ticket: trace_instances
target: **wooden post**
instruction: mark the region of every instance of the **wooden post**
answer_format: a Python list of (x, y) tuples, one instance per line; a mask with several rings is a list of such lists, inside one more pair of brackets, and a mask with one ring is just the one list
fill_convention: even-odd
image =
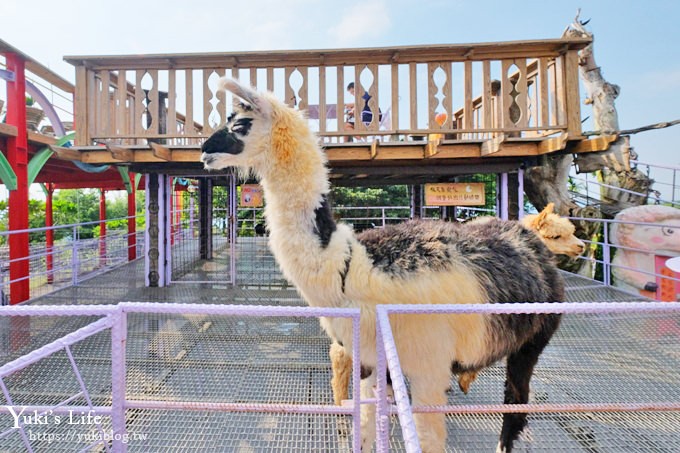
[(51, 228), (53, 225), (53, 203), (54, 183), (49, 183), (45, 185), (47, 190), (46, 198), (45, 219), (45, 226), (51, 229), (46, 229), (46, 259), (47, 281), (48, 285), (54, 283), (53, 258), (54, 232)]
[(579, 87), (579, 59), (577, 50), (567, 51), (565, 58), (565, 85), (567, 132), (570, 139), (579, 138), (581, 134), (580, 102)]
[(411, 194), (411, 218), (415, 219), (416, 218), (422, 218), (422, 185), (416, 184), (411, 186), (412, 187)]
[[(6, 123), (17, 127), (17, 136), (7, 138), (7, 158), (16, 176), (17, 182), (17, 189), (9, 192), (9, 230), (25, 230), (29, 228), (28, 215), (29, 198), (28, 175), (28, 142), (27, 135), (25, 95), (26, 91), (25, 68), (25, 62), (19, 55), (10, 52), (6, 53), (6, 69), (14, 74), (15, 80), (7, 82), (7, 106)], [(10, 304), (16, 304), (30, 298), (29, 271), (29, 238), (28, 233), (10, 234), (9, 240), (10, 278)]]
[(137, 258), (136, 249), (136, 193), (135, 178), (133, 173), (130, 173), (131, 189), (128, 193), (127, 215), (128, 217), (127, 222), (128, 238), (127, 236), (128, 250), (128, 261), (132, 261)]

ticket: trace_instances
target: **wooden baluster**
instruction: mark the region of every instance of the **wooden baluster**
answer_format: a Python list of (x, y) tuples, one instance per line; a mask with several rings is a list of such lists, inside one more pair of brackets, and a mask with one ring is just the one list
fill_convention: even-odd
[(554, 82), (553, 87), (555, 95), (555, 112), (556, 110), (555, 118), (558, 125), (562, 126), (566, 125), (565, 91), (564, 88), (564, 64), (563, 57), (559, 57), (555, 59), (554, 68)]
[(537, 103), (539, 110), (539, 114), (536, 119), (537, 126), (547, 129), (550, 123), (549, 114), (549, 99), (548, 68), (548, 59), (544, 57), (538, 59), (538, 85), (536, 89)]
[(213, 131), (213, 127), (209, 119), (210, 115), (212, 111), (212, 105), (210, 101), (213, 95), (213, 93), (209, 86), (209, 77), (213, 74), (214, 70), (212, 69), (202, 69), (202, 90), (203, 94), (202, 103), (202, 116), (203, 130), (206, 135), (210, 135)]
[(145, 109), (144, 101), (145, 99), (145, 94), (142, 88), (142, 79), (146, 72), (143, 70), (136, 70), (135, 90), (134, 115), (135, 126), (134, 127), (134, 134), (137, 138), (145, 134), (146, 132), (143, 125), (143, 116)]
[(525, 129), (528, 125), (528, 93), (527, 70), (526, 59), (520, 58), (513, 61), (518, 70), (518, 78), (515, 84), (515, 88), (518, 94), (515, 100), (519, 108), (520, 114), (516, 127), (520, 129)]
[(266, 72), (267, 78), (267, 90), (271, 92), (275, 91), (274, 90), (274, 68), (270, 67), (268, 67)]
[(436, 71), (440, 66), (440, 63), (428, 63), (428, 104), (427, 102), (428, 110), (428, 128), (433, 129), (440, 128), (435, 119), (437, 106), (439, 102), (436, 96), (438, 92), (439, 87), (435, 84), (434, 75)]
[(442, 126), (443, 128), (448, 129), (452, 127), (453, 121), (453, 81), (452, 62), (445, 62), (441, 64), (445, 76), (445, 80), (442, 89), (443, 94), (442, 105), (447, 114), (447, 121)]
[(290, 107), (294, 107), (297, 101), (295, 98), (295, 94), (290, 83), (290, 79), (295, 69), (294, 67), (286, 67), (284, 70), (285, 85), (284, 86), (284, 95), (285, 99), (284, 102)]
[(509, 76), (509, 71), (513, 64), (513, 60), (502, 60), (501, 65), (501, 83), (500, 104), (501, 108), (500, 117), (501, 122), (500, 124), (502, 128), (507, 129), (514, 128), (515, 126), (510, 115), (510, 108), (513, 102), (513, 99), (511, 94), (513, 86)]
[(390, 116), (391, 123), (389, 127), (393, 131), (398, 129), (399, 125), (399, 66), (396, 62), (391, 65), (391, 105), (390, 107), (391, 111)]
[[(319, 66), (319, 101), (318, 105), (319, 127), (319, 133), (322, 134), (326, 132), (327, 109), (326, 94), (326, 70), (325, 66)], [(336, 111), (339, 115), (340, 102), (338, 102), (336, 106)]]
[(366, 131), (367, 129), (362, 120), (363, 102), (364, 104), (363, 95), (365, 90), (361, 82), (361, 74), (366, 66), (364, 63), (360, 65), (355, 65), (354, 70), (354, 82), (355, 86), (354, 95), (354, 127), (355, 131)]
[(464, 61), (464, 102), (463, 129), (473, 129), (473, 120), (472, 122), (473, 114), (472, 89), (472, 61)]
[(87, 71), (87, 100), (88, 106), (86, 110), (88, 113), (88, 118), (86, 124), (88, 137), (91, 141), (97, 130), (97, 121), (98, 115), (96, 102), (97, 84), (94, 71)]
[[(176, 137), (178, 132), (177, 127), (177, 115), (176, 98), (177, 94), (176, 79), (176, 69), (168, 69), (168, 103), (167, 126), (167, 134), (171, 137)], [(176, 143), (176, 139), (171, 139), (171, 143)]]
[(185, 110), (185, 120), (184, 131), (185, 135), (192, 135), (196, 134), (196, 130), (194, 126), (193, 103), (194, 105), (193, 94), (193, 69), (185, 69), (185, 85), (186, 101)]
[[(373, 77), (373, 81), (370, 87), (366, 91), (369, 95), (368, 107), (372, 113), (372, 117), (371, 122), (367, 125), (365, 125), (367, 130), (378, 131), (380, 123), (379, 91), (378, 64), (371, 64), (366, 67), (371, 73)], [(363, 98), (363, 93), (361, 93), (361, 107), (363, 110), (363, 106), (366, 101)]]
[(165, 107), (160, 105), (158, 82), (158, 70), (153, 69), (148, 71), (152, 80), (152, 87), (149, 93), (149, 111), (151, 114), (152, 121), (147, 130), (147, 135), (159, 135), (160, 131), (161, 115), (161, 109)]
[[(217, 104), (215, 105), (215, 109), (218, 113), (220, 117), (220, 123), (222, 123), (217, 126), (225, 125), (228, 117), (227, 112), (227, 103), (226, 101), (227, 97), (227, 93), (223, 90), (218, 90), (215, 94), (217, 100)], [(217, 69), (216, 71), (219, 77), (224, 77), (228, 74), (226, 69)]]
[[(128, 117), (129, 119), (128, 108), (126, 104), (128, 94), (126, 74), (126, 70), (118, 70), (117, 88), (116, 95), (117, 99), (116, 120), (116, 130), (113, 131), (117, 135), (128, 135), (129, 133)], [(129, 139), (125, 139), (121, 142), (125, 144), (129, 143)]]
[(101, 82), (100, 89), (99, 105), (98, 126), (98, 135), (109, 136), (109, 114), (110, 102), (109, 91), (110, 79), (108, 70), (103, 70), (99, 73)]
[(416, 63), (409, 63), (409, 95), (410, 117), (410, 129), (414, 130), (418, 128), (417, 115), (417, 67)]
[(257, 89), (257, 68), (250, 68), (249, 70), (250, 80), (250, 84), (253, 88)]
[(344, 70), (344, 66), (337, 66), (337, 108), (336, 106), (337, 113), (336, 117), (337, 125), (337, 131), (345, 131), (345, 93)]
[(309, 100), (308, 97), (308, 67), (298, 67), (297, 69), (302, 77), (302, 83), (299, 89), (298, 96), (300, 97), (297, 101), (297, 107), (299, 110), (303, 110), (307, 109)]
[[(490, 73), (490, 61), (486, 60), (482, 62), (482, 128), (487, 129), (494, 127), (493, 122), (494, 107), (493, 106)], [(491, 134), (482, 134), (486, 137), (491, 136)]]

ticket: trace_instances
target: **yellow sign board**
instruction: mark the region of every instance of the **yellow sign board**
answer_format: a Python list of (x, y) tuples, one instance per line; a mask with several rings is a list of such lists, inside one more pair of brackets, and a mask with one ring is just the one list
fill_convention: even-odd
[(481, 206), (485, 205), (485, 183), (438, 183), (436, 184), (425, 184), (425, 205), (430, 206)]
[(245, 207), (263, 207), (263, 192), (261, 186), (257, 184), (245, 184), (241, 185), (240, 206)]

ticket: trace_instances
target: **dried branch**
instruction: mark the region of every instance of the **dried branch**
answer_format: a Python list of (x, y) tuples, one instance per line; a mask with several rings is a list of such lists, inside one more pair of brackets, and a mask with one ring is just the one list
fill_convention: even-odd
[(605, 131), (587, 131), (582, 134), (584, 136), (609, 135), (632, 135), (641, 132), (658, 129), (662, 129), (680, 124), (680, 119), (667, 122), (662, 122), (644, 126), (638, 128), (632, 129), (623, 130)]

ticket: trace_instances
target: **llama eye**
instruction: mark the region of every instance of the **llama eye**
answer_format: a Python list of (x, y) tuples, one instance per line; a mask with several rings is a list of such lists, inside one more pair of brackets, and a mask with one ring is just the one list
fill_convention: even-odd
[(231, 130), (233, 133), (237, 133), (243, 135), (247, 135), (251, 127), (252, 123), (252, 118), (241, 118), (233, 125)]
[(557, 240), (561, 238), (561, 235), (556, 235), (558, 236), (554, 236), (553, 239)]
[(669, 236), (674, 234), (674, 229), (669, 227), (664, 227), (666, 228), (662, 228), (662, 232), (665, 236)]

